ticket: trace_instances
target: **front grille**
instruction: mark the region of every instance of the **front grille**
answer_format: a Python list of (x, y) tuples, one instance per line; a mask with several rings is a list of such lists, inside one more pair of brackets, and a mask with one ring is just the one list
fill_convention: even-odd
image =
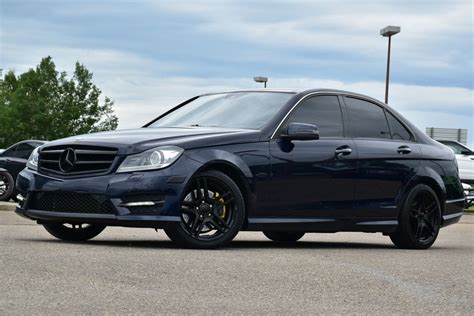
[[(103, 147), (83, 145), (63, 145), (59, 146), (44, 147), (39, 153), (39, 168), (40, 172), (64, 176), (76, 176), (81, 175), (106, 173), (112, 165), (117, 153), (117, 149), (108, 147)], [(69, 161), (65, 166), (64, 161), (65, 153), (70, 150), (73, 152), (69, 158)]]
[(114, 210), (110, 203), (105, 196), (97, 194), (66, 192), (33, 192), (28, 195), (28, 208), (30, 209), (54, 212), (99, 214), (115, 214)]

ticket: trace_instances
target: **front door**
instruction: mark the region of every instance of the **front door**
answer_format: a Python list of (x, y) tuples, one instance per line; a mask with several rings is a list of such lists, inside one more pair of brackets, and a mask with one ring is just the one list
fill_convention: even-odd
[[(345, 216), (352, 207), (352, 203), (355, 186), (357, 152), (353, 141), (345, 137), (343, 118), (338, 96), (334, 95), (320, 95), (306, 98), (295, 108), (270, 144), (272, 178), (269, 192), (266, 196), (265, 207), (262, 211), (273, 216), (282, 217), (334, 217)], [(293, 122), (313, 124), (317, 125), (320, 133), (320, 140), (294, 140), (290, 141), (281, 139), (279, 135), (285, 131), (288, 124)]]

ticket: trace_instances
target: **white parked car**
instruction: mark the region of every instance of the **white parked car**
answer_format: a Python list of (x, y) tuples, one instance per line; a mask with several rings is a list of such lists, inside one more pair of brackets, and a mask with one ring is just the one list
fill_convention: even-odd
[(454, 151), (457, 161), (459, 169), (459, 175), (461, 180), (463, 184), (463, 188), (467, 197), (467, 201), (470, 206), (474, 203), (474, 151), (465, 145), (455, 141), (447, 140), (439, 140), (437, 141), (449, 147)]

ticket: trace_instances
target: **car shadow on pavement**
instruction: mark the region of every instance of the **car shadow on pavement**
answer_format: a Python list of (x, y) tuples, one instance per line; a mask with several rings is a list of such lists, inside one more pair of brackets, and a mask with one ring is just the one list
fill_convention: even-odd
[(274, 242), (270, 241), (257, 241), (241, 240), (237, 240), (229, 244), (228, 248), (273, 248), (296, 249), (320, 249), (322, 248), (327, 249), (336, 248), (359, 249), (382, 249), (393, 248), (393, 245), (387, 244), (365, 243), (352, 242), (310, 241), (299, 241), (295, 243)]
[[(394, 249), (394, 245), (388, 244), (365, 243), (351, 242), (310, 241), (299, 241), (295, 243), (282, 243), (269, 241), (253, 240), (235, 240), (221, 250), (240, 249), (325, 249)], [(84, 242), (70, 242), (53, 239), (19, 239), (23, 241), (43, 243), (52, 243), (68, 245), (74, 244), (79, 245), (101, 246), (108, 247), (152, 248), (179, 249), (175, 244), (167, 240), (107, 240), (101, 239), (95, 240), (91, 240)]]

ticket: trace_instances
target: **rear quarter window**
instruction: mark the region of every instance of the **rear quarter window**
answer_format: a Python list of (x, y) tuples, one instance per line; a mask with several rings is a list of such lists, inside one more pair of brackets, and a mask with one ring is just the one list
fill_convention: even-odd
[(390, 113), (386, 111), (387, 118), (390, 126), (391, 134), (392, 139), (396, 140), (413, 141), (414, 139), (413, 135), (410, 132), (401, 122)]
[(346, 97), (345, 102), (347, 107), (347, 111), (350, 118), (352, 129), (352, 136), (356, 138), (372, 138), (389, 139), (391, 138), (390, 131), (383, 108), (373, 103), (356, 98)]

